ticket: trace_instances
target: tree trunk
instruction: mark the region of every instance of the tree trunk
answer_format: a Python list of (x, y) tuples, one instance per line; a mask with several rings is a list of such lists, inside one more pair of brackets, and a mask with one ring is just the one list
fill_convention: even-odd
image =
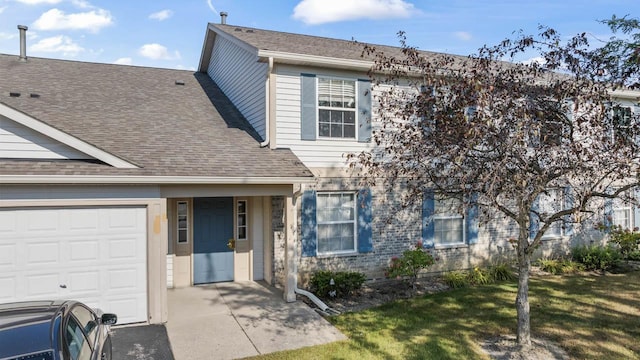
[[(521, 241), (518, 252), (518, 267), (519, 271), (517, 296), (515, 303), (517, 311), (517, 343), (524, 349), (529, 348), (531, 344), (530, 307), (528, 295), (530, 270), (531, 266), (531, 255), (527, 253), (525, 245), (524, 246)], [(523, 241), (528, 244), (528, 238)]]

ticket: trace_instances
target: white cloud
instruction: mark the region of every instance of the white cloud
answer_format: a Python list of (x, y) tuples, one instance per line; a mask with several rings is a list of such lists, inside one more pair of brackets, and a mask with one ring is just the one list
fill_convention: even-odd
[(37, 52), (57, 53), (61, 53), (66, 56), (74, 56), (79, 53), (84, 51), (84, 48), (73, 42), (72, 38), (62, 35), (53, 37), (45, 38), (30, 47), (30, 51)]
[(207, 4), (213, 13), (218, 14), (217, 10), (216, 9), (213, 5), (211, 0), (207, 0)]
[(349, 1), (339, 0), (302, 0), (294, 9), (293, 18), (301, 21), (307, 24), (314, 25), (333, 22), (362, 19), (403, 18), (409, 17), (414, 9), (414, 5), (403, 0), (353, 0)]
[(180, 55), (178, 51), (175, 51), (172, 55), (166, 47), (156, 43), (146, 44), (142, 46), (139, 50), (139, 54), (147, 58), (155, 60), (167, 60), (180, 59)]
[(468, 41), (472, 39), (472, 35), (468, 32), (460, 31), (454, 33), (454, 36), (459, 39), (464, 41)]
[(161, 21), (165, 20), (169, 18), (173, 15), (173, 11), (169, 10), (170, 9), (166, 9), (150, 14), (148, 18), (156, 20)]
[(57, 4), (61, 2), (63, 0), (14, 0), (17, 2), (24, 4), (31, 5), (50, 4)]
[(127, 65), (132, 65), (133, 61), (132, 58), (128, 57), (122, 57), (124, 58), (119, 58), (113, 62), (114, 64)]
[(535, 63), (536, 63), (539, 65), (544, 65), (546, 64), (546, 60), (542, 57), (538, 56), (536, 57), (530, 58), (523, 61), (522, 62), (523, 64), (528, 65)]
[(109, 11), (101, 9), (94, 10), (87, 12), (75, 13), (66, 15), (63, 11), (54, 8), (42, 14), (34, 23), (34, 28), (41, 30), (87, 30), (91, 32), (97, 32), (102, 28), (113, 24), (113, 19)]
[(79, 8), (83, 8), (84, 9), (89, 8), (93, 8), (95, 7), (88, 2), (89, 1), (81, 0), (71, 0), (71, 3), (75, 6)]

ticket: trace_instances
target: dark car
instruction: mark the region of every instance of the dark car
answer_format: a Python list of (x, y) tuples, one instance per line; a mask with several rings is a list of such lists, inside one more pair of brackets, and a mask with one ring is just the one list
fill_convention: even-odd
[(117, 316), (113, 314), (103, 314), (99, 311), (95, 311), (80, 302), (56, 300), (57, 301), (40, 301), (0, 304), (0, 360), (106, 360), (111, 359), (111, 352), (110, 325), (117, 323)]

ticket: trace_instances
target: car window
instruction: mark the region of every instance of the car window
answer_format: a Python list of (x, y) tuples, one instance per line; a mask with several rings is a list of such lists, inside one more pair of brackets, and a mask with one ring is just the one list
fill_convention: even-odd
[(85, 333), (87, 337), (92, 345), (94, 344), (98, 329), (98, 322), (93, 312), (86, 308), (80, 305), (76, 305), (71, 311), (71, 312), (76, 319), (78, 323)]
[(65, 343), (69, 352), (70, 358), (72, 360), (89, 360), (91, 356), (91, 347), (82, 330), (81, 326), (73, 316), (69, 316), (65, 330)]

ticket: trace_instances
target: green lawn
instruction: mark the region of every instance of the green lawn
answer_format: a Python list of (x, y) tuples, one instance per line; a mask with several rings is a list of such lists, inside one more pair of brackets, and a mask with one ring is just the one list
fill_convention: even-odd
[[(362, 312), (345, 314), (329, 319), (350, 339), (341, 342), (260, 356), (253, 359), (478, 359), (486, 358), (476, 344), (480, 340), (503, 334), (515, 334), (515, 309), (516, 283), (504, 283), (460, 289), (392, 303)], [(609, 274), (602, 276), (590, 274), (555, 276), (537, 276), (532, 278), (530, 286), (532, 333), (534, 337), (543, 336), (566, 350), (571, 358), (586, 359), (640, 359), (640, 271), (623, 274)]]

